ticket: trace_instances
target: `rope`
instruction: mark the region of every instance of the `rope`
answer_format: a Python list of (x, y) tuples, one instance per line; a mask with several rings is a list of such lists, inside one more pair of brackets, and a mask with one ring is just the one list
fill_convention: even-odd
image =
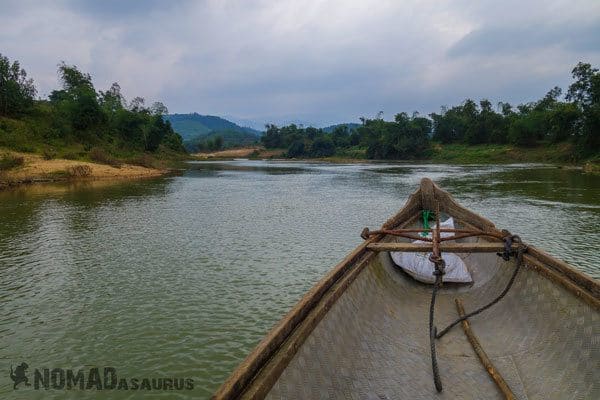
[[(440, 229), (439, 217), (439, 203), (436, 214), (429, 210), (422, 210), (423, 226), (422, 238), (412, 236), (410, 232), (420, 231), (411, 229), (397, 230), (386, 230), (370, 231), (367, 226), (361, 233), (361, 237), (366, 241), (371, 235), (380, 234), (386, 234), (433, 242), (433, 250), (429, 259), (434, 265), (435, 269), (433, 273), (436, 277), (433, 286), (429, 312), (429, 324), (430, 348), (434, 383), (437, 391), (441, 392), (443, 388), (440, 377), (436, 354), (435, 339), (439, 339), (455, 326), (463, 321), (484, 311), (499, 302), (510, 290), (523, 263), (523, 255), (527, 250), (527, 246), (523, 244), (518, 235), (512, 235), (507, 231), (502, 231), (502, 234), (495, 234), (478, 230)], [(504, 240), (504, 252), (498, 254), (507, 262), (514, 253), (516, 260), (516, 266), (504, 290), (494, 299), (489, 303), (478, 309), (457, 319), (437, 334), (437, 329), (434, 325), (435, 303), (437, 294), (442, 284), (442, 279), (445, 272), (445, 262), (441, 256), (439, 246), (442, 241), (459, 239), (472, 236), (489, 236)], [(427, 238), (427, 231), (431, 229), (428, 220), (434, 214), (436, 218), (436, 230), (432, 232), (432, 238)], [(455, 236), (440, 238), (440, 231), (454, 232)], [(514, 242), (519, 244), (516, 252), (511, 249)]]
[(442, 385), (437, 362), (436, 354), (435, 341), (437, 329), (434, 325), (434, 317), (435, 303), (437, 292), (442, 282), (442, 278), (445, 272), (445, 262), (441, 257), (432, 255), (429, 259), (434, 263), (435, 269), (434, 274), (436, 277), (432, 291), (432, 294), (429, 311), (429, 322), (430, 344), (430, 348), (434, 381), (437, 392), (442, 392)]
[(438, 231), (434, 233), (433, 238), (434, 251), (429, 259), (434, 265), (434, 274), (436, 277), (433, 288), (429, 311), (429, 322), (430, 348), (432, 364), (432, 369), (434, 382), (437, 392), (441, 392), (443, 388), (439, 371), (436, 354), (435, 339), (439, 339), (444, 335), (453, 327), (459, 323), (473, 316), (478, 314), (491, 307), (502, 299), (508, 292), (513, 284), (523, 262), (523, 254), (526, 250), (526, 246), (522, 244), (522, 242), (519, 236), (507, 234), (504, 238), (504, 251), (501, 255), (504, 260), (509, 260), (512, 250), (511, 248), (514, 241), (521, 244), (518, 248), (516, 254), (516, 264), (515, 269), (505, 289), (494, 300), (482, 307), (457, 319), (438, 334), (437, 329), (434, 324), (435, 302), (437, 293), (442, 283), (442, 278), (445, 273), (445, 261), (443, 260), (439, 251), (439, 218), (437, 224)]
[[(432, 369), (435, 387), (439, 393), (443, 390), (437, 362), (435, 343), (437, 329), (434, 324), (435, 303), (437, 292), (442, 284), (442, 279), (445, 272), (445, 262), (441, 256), (441, 253), (439, 248), (441, 235), (440, 234), (439, 204), (438, 202), (436, 215), (436, 231), (432, 232), (433, 248), (429, 259), (434, 265), (434, 269), (435, 281), (433, 286), (429, 312), (429, 322), (430, 348), (432, 364)], [(426, 215), (429, 216), (429, 212), (424, 210), (423, 214), (425, 219)]]
[[(515, 269), (504, 290), (493, 300), (489, 303), (472, 312), (469, 313), (457, 319), (442, 330), (435, 336), (438, 340), (445, 335), (448, 331), (461, 322), (484, 311), (499, 302), (508, 292), (512, 286), (519, 271), (523, 263), (522, 261), (523, 255), (527, 248), (525, 245), (520, 245), (516, 253), (516, 264)], [(504, 260), (508, 260), (511, 253), (510, 249), (513, 242), (522, 243), (520, 237), (517, 235), (512, 235), (505, 238), (505, 251), (501, 255)]]

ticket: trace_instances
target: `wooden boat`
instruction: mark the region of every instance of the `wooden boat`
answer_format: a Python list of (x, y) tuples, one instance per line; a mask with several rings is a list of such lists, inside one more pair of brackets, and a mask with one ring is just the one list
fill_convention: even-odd
[[(600, 399), (600, 283), (565, 263), (532, 246), (503, 241), (509, 234), (496, 228), (493, 223), (461, 206), (447, 193), (426, 178), (400, 211), (385, 223), (380, 232), (365, 232), (365, 240), (309, 291), (289, 313), (273, 328), (214, 395), (214, 399), (330, 399), (485, 399), (508, 398), (531, 399)], [(433, 326), (445, 327), (458, 317), (462, 304), (468, 312), (488, 303), (504, 291), (506, 295), (480, 314), (468, 318), (437, 339), (428, 324), (433, 286), (417, 282), (392, 264), (389, 250), (412, 251), (455, 252), (466, 262), (474, 281), (471, 285), (443, 284), (437, 291)], [(454, 217), (458, 228), (453, 242), (440, 242), (439, 235), (434, 235), (431, 244), (417, 245), (410, 243), (410, 228), (420, 229), (420, 216), (423, 209), (438, 211), (438, 215)], [(434, 382), (433, 359), (437, 362), (440, 387)], [(497, 255), (503, 249), (514, 255), (507, 261)], [(435, 346), (435, 358), (431, 351), (431, 343)], [(470, 236), (466, 232), (480, 232)]]

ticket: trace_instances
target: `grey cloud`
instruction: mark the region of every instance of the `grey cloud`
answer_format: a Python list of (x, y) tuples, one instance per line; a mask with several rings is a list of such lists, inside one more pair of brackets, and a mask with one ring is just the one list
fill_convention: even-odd
[(561, 23), (556, 25), (531, 23), (527, 25), (513, 26), (509, 25), (497, 26), (488, 26), (472, 31), (450, 48), (448, 52), (449, 57), (457, 57), (469, 55), (485, 56), (490, 55), (524, 53), (532, 50), (556, 46), (572, 52), (600, 52), (600, 19), (590, 23), (585, 23), (581, 26), (579, 22)]
[(318, 124), (357, 120), (361, 116), (372, 116), (382, 109), (390, 119), (396, 112), (420, 110), (423, 114), (439, 110), (439, 106), (457, 104), (467, 97), (517, 103), (538, 98), (556, 84), (566, 89), (570, 79), (570, 70), (580, 60), (599, 65), (600, 3), (592, 1), (573, 3), (567, 1), (485, 2), (458, 1), (448, 6), (433, 0), (381, 1), (375, 3), (339, 1), (324, 2), (303, 0), (237, 2), (233, 1), (81, 1), (69, 0), (48, 2), (6, 1), (0, 14), (0, 52), (20, 61), (35, 80), (41, 94), (46, 94), (57, 87), (56, 65), (61, 59), (92, 74), (96, 88), (107, 89), (113, 81), (118, 81), (127, 97), (142, 96), (150, 101), (161, 100), (174, 112), (196, 112), (237, 117), (261, 122), (306, 121)]
[(65, 6), (77, 12), (93, 18), (104, 19), (113, 19), (120, 20), (132, 17), (137, 17), (142, 18), (146, 15), (165, 8), (175, 9), (189, 2), (189, 0), (142, 0), (82, 0), (67, 0)]

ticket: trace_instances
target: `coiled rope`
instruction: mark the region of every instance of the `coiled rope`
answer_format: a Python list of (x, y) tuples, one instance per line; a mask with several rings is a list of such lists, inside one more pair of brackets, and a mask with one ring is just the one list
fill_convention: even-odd
[[(527, 249), (518, 235), (512, 235), (508, 233), (504, 238), (504, 253), (498, 253), (505, 261), (509, 260), (511, 255), (515, 254), (516, 262), (515, 269), (504, 290), (492, 301), (476, 310), (457, 319), (437, 334), (437, 329), (434, 324), (435, 304), (437, 293), (442, 284), (442, 279), (445, 272), (445, 263), (441, 256), (439, 248), (440, 238), (439, 205), (436, 214), (436, 229), (432, 236), (433, 246), (432, 254), (429, 259), (434, 265), (435, 269), (433, 273), (436, 278), (433, 286), (429, 312), (429, 322), (430, 348), (434, 383), (437, 391), (441, 392), (443, 389), (436, 356), (435, 339), (438, 339), (445, 335), (448, 331), (461, 322), (471, 317), (480, 313), (498, 303), (508, 292), (512, 286), (519, 271), (523, 263), (523, 254)], [(512, 243), (520, 243), (516, 252), (512, 250)]]
[(484, 311), (499, 302), (508, 292), (512, 286), (518, 273), (519, 273), (522, 263), (523, 253), (528, 249), (522, 242), (518, 235), (506, 236), (505, 243), (505, 250), (501, 257), (506, 261), (509, 260), (511, 253), (510, 249), (513, 242), (522, 244), (518, 248), (515, 255), (516, 259), (516, 263), (515, 268), (505, 288), (497, 297), (487, 304), (469, 313), (462, 317), (455, 320), (437, 334), (435, 338), (439, 339), (442, 337), (455, 326), (461, 322)]

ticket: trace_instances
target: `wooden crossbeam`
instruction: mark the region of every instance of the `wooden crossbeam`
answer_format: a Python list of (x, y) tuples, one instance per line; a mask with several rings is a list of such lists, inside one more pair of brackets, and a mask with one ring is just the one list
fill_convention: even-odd
[[(439, 248), (442, 253), (485, 253), (504, 252), (504, 244), (500, 242), (463, 243), (447, 243), (443, 242), (439, 244)], [(380, 252), (384, 251), (407, 252), (432, 252), (433, 247), (433, 243), (372, 243), (366, 246), (370, 250)], [(518, 245), (514, 244), (511, 249), (516, 250)]]

